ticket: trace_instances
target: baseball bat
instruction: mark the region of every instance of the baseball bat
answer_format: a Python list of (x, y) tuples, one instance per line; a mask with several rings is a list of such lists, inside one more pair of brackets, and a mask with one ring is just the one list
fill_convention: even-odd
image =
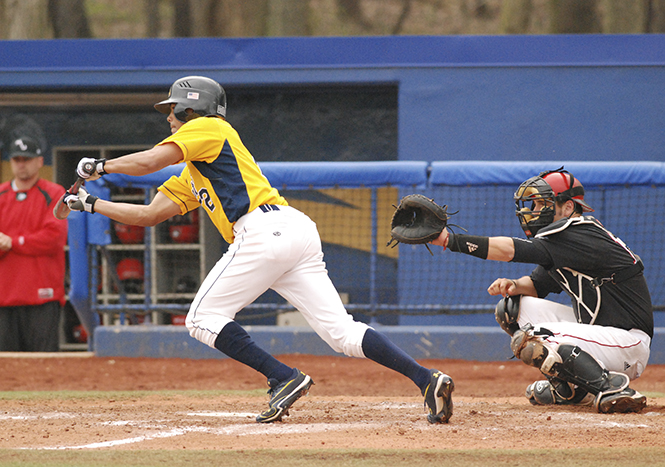
[[(64, 200), (65, 196), (68, 194), (77, 194), (79, 189), (85, 181), (85, 179), (79, 177), (76, 181), (61, 197), (56, 204), (54, 208), (53, 213), (54, 217), (58, 219), (63, 219), (67, 218), (71, 211), (69, 207)], [(94, 169), (94, 165), (91, 163), (86, 163), (84, 166), (84, 170), (87, 172), (92, 173)]]
[(54, 217), (58, 219), (63, 219), (67, 218), (71, 211), (69, 207), (64, 200), (65, 196), (68, 194), (76, 194), (83, 183), (85, 179), (79, 177), (75, 183), (63, 194), (56, 204), (54, 208), (53, 213)]

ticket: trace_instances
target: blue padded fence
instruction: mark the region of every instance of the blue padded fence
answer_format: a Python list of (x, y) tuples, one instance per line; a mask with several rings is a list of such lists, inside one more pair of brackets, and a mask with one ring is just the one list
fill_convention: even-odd
[[(484, 261), (473, 257), (445, 252), (434, 246), (434, 258), (424, 246), (399, 245), (397, 254), (384, 247), (389, 235), (385, 228), (385, 219), (393, 210), (391, 203), (376, 195), (383, 189), (394, 189), (393, 204), (403, 195), (416, 192), (427, 195), (459, 212), (450, 221), (477, 235), (523, 236), (514, 212), (513, 192), (521, 182), (539, 172), (564, 166), (585, 184), (586, 198), (600, 220), (643, 258), (655, 309), (665, 311), (665, 253), (662, 248), (663, 218), (657, 214), (662, 211), (665, 192), (665, 164), (657, 162), (564, 162), (422, 162), (393, 161), (387, 162), (311, 163), (260, 163), (261, 168), (271, 183), (284, 193), (294, 194), (294, 199), (308, 201), (307, 206), (345, 204), (328, 191), (321, 195), (320, 189), (369, 190), (370, 198), (367, 210), (371, 225), (368, 235), (373, 238), (367, 251), (324, 242), (324, 251), (331, 277), (340, 291), (351, 290), (348, 308), (352, 313), (375, 318), (389, 315), (397, 318), (389, 323), (412, 326), (443, 325), (450, 322), (449, 315), (480, 314), (486, 316), (494, 307), (497, 298), (486, 294), (486, 287), (497, 277), (515, 277), (529, 272), (533, 266)], [(187, 304), (155, 304), (148, 300), (143, 304), (106, 306), (91, 302), (95, 292), (88, 268), (73, 268), (70, 298), (90, 336), (98, 325), (100, 312), (130, 310), (147, 312), (155, 310), (186, 312)], [(73, 213), (69, 221), (77, 226), (70, 229), (70, 264), (91, 264), (90, 248), (111, 243), (109, 220), (101, 216)], [(88, 185), (91, 191), (100, 197), (108, 197), (111, 185), (150, 188), (158, 185), (182, 168), (175, 166), (146, 177), (108, 175)], [(251, 307), (255, 310), (283, 311), (289, 308), (285, 303), (264, 301)], [(558, 298), (566, 303), (567, 296)], [(484, 319), (482, 325), (492, 325)]]

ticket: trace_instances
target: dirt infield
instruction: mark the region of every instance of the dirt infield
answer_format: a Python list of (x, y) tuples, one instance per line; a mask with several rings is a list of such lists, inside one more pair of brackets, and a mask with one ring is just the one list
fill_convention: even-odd
[[(254, 423), (255, 415), (266, 408), (265, 378), (232, 360), (203, 360), (76, 357), (17, 356), (0, 355), (0, 391), (92, 391), (87, 394), (69, 393), (27, 395), (13, 392), (0, 395), (2, 432), (0, 436), (0, 448), (57, 449), (210, 449), (214, 450), (363, 448), (370, 449), (520, 449), (614, 447), (665, 447), (665, 366), (650, 366), (632, 386), (650, 397), (647, 408), (640, 414), (599, 415), (590, 408), (534, 407), (522, 396), (525, 386), (541, 376), (538, 371), (514, 360), (503, 362), (475, 362), (444, 360), (424, 360), (420, 363), (449, 373), (456, 383), (454, 414), (449, 424), (434, 426), (427, 424), (420, 394), (409, 380), (366, 360), (342, 357), (282, 356), (283, 361), (310, 374), (315, 382), (308, 396), (297, 402), (283, 422), (266, 425)], [(95, 391), (116, 391), (113, 397)]]

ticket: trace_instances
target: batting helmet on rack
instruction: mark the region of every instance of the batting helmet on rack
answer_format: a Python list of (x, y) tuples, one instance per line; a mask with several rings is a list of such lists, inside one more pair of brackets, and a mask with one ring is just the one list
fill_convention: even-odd
[(214, 115), (224, 117), (226, 116), (226, 93), (220, 84), (209, 78), (201, 76), (188, 76), (176, 80), (170, 88), (168, 98), (154, 105), (155, 109), (161, 113), (168, 115), (171, 113), (171, 105), (175, 103), (174, 114), (177, 119), (182, 122), (186, 122), (195, 118)]
[(179, 243), (196, 243), (198, 240), (198, 225), (188, 224), (178, 224), (169, 226), (169, 233), (170, 237), (174, 242)]
[(125, 258), (117, 263), (116, 270), (118, 278), (123, 284), (124, 289), (128, 293), (143, 293), (144, 267), (142, 262), (135, 258)]
[(130, 279), (136, 279), (143, 280), (144, 274), (144, 269), (143, 264), (140, 260), (133, 258), (126, 258), (118, 262), (116, 269), (118, 276), (118, 278), (122, 281)]
[(144, 239), (145, 232), (145, 228), (141, 226), (129, 225), (124, 224), (116, 222), (114, 224), (114, 229), (117, 236), (121, 243), (126, 244), (135, 244), (142, 243)]
[(196, 243), (199, 239), (199, 217), (198, 210), (193, 210), (182, 216), (182, 219), (169, 226), (169, 235), (172, 241), (176, 243)]

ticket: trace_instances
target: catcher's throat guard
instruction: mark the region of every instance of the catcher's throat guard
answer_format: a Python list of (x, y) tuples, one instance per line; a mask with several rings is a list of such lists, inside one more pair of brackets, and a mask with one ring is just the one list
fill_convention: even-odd
[(427, 244), (439, 237), (448, 224), (448, 220), (452, 214), (447, 213), (447, 205), (440, 206), (431, 199), (419, 194), (414, 194), (403, 197), (396, 209), (391, 220), (391, 238), (385, 246), (395, 247), (398, 243), (413, 244), (425, 244), (428, 250), (432, 253)]

